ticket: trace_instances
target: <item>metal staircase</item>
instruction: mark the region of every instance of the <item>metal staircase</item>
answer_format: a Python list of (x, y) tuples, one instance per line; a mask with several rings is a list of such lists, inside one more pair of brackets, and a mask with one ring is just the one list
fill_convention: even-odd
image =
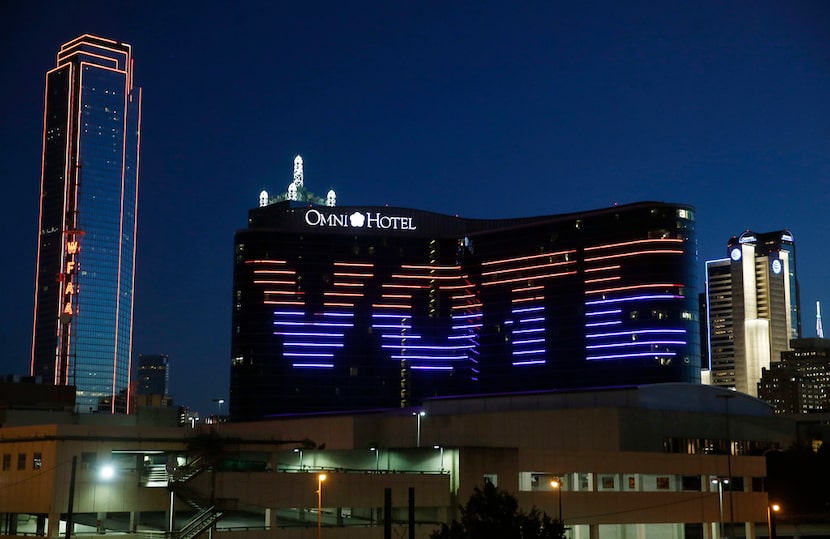
[(193, 508), (196, 512), (181, 529), (172, 531), (169, 535), (169, 539), (193, 539), (207, 530), (223, 517), (224, 513), (215, 501), (204, 496), (188, 485), (189, 482), (210, 468), (219, 461), (219, 457), (209, 458), (204, 455), (198, 455), (185, 465), (168, 473), (168, 488), (180, 499)]

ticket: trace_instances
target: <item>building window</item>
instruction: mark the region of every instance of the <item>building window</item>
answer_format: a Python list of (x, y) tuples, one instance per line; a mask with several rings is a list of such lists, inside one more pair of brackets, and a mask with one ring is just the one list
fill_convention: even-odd
[(25, 470), (26, 468), (26, 454), (24, 453), (19, 453), (18, 456), (18, 462), (17, 469), (20, 470)]
[(3, 471), (7, 471), (11, 469), (11, 454), (7, 453), (3, 455), (2, 469)]
[(489, 483), (495, 487), (499, 486), (498, 485), (498, 478), (497, 474), (484, 474), (483, 479), (483, 481), (485, 485)]
[(37, 452), (33, 454), (33, 470), (36, 470), (41, 469), (42, 465), (42, 454), (43, 453)]
[(94, 468), (96, 463), (97, 457), (96, 453), (92, 452), (82, 452), (81, 457), (81, 469), (90, 469)]
[(693, 476), (683, 476), (681, 480), (682, 484), (682, 491), (696, 491), (701, 492), (703, 486), (701, 476), (697, 475)]
[(608, 475), (604, 475), (600, 477), (600, 482), (601, 490), (616, 490), (615, 476)]

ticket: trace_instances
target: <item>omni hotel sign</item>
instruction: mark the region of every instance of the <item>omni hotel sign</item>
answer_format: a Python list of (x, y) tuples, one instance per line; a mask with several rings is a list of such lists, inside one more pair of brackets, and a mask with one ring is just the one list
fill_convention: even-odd
[(362, 212), (356, 211), (350, 214), (344, 213), (325, 213), (313, 208), (306, 211), (304, 218), (307, 225), (316, 227), (337, 228), (358, 228), (388, 230), (417, 230), (413, 222), (413, 216), (403, 216), (387, 215), (381, 212)]

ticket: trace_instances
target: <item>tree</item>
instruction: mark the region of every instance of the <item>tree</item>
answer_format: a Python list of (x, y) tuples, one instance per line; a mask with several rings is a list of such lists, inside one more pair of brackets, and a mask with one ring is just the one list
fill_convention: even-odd
[(460, 521), (454, 520), (448, 525), (444, 524), (430, 535), (430, 539), (564, 539), (565, 526), (560, 520), (552, 518), (534, 507), (527, 513), (519, 509), (517, 499), (508, 493), (500, 490), (491, 483), (487, 482), (482, 489), (476, 486), (466, 505), (459, 507), (461, 515)]

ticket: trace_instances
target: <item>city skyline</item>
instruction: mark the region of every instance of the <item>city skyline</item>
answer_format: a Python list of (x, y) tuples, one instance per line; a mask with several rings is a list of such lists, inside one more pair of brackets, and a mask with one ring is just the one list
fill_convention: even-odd
[(7, 344), (0, 360), (0, 373), (27, 373), (30, 355), (44, 77), (60, 44), (87, 32), (132, 44), (145, 97), (137, 258), (134, 354), (168, 353), (174, 401), (210, 414), (213, 398), (228, 398), (233, 233), (245, 227), (248, 210), (257, 206), (260, 191), (280, 193), (291, 180), (291, 161), (299, 152), (305, 160), (305, 177), (319, 194), (335, 188), (339, 205), (393, 205), (467, 217), (521, 217), (576, 212), (644, 200), (691, 204), (697, 208), (699, 290), (706, 260), (726, 257), (726, 238), (742, 230), (791, 230), (798, 245), (804, 337), (814, 335), (814, 301), (830, 302), (824, 279), (827, 193), (830, 72), (827, 34), (828, 8), (819, 2), (761, 3), (752, 6), (619, 4), (505, 6), (464, 3), (442, 6), (373, 3), (363, 11), (328, 2), (299, 6), (268, 6), (251, 3), (229, 14), (222, 3), (104, 9), (104, 2), (50, 6), (50, 17), (40, 16), (38, 6), (17, 2), (9, 8), (10, 30), (2, 37), (11, 63), (0, 77), (3, 129), (0, 135), (0, 171), (7, 184), (6, 241), (15, 262), (2, 265), (0, 277), (7, 286), (0, 335)]

